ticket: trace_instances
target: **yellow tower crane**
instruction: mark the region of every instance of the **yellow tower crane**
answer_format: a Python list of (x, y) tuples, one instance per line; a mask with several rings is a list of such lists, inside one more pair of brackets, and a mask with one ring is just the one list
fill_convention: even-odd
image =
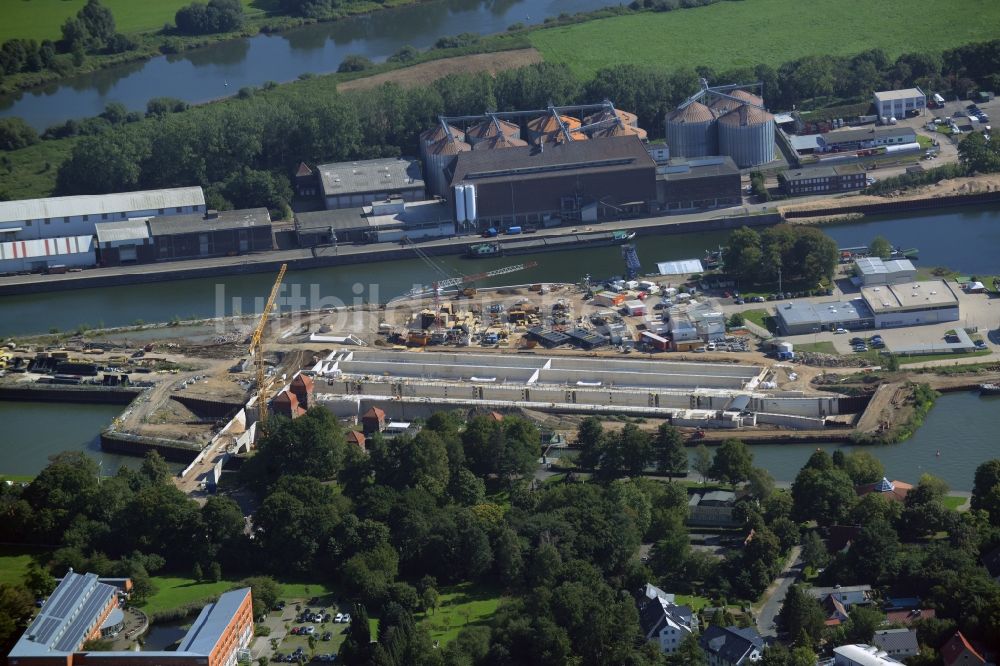
[(287, 264), (282, 264), (270, 294), (251, 339), (249, 353), (253, 359), (256, 373), (258, 416), (258, 436), (266, 434), (268, 407), (267, 385), (265, 379), (265, 369), (263, 343), (262, 337), (268, 321), (269, 316), (277, 298), (283, 278), (287, 268)]

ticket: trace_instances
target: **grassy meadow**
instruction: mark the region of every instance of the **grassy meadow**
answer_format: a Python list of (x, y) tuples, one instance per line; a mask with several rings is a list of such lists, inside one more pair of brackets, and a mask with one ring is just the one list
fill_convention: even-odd
[[(57, 39), (61, 36), (61, 27), (67, 18), (73, 16), (86, 4), (86, 0), (0, 0), (0, 43), (12, 38)], [(172, 23), (177, 10), (191, 3), (191, 0), (101, 0), (103, 5), (112, 10), (119, 32), (134, 33), (158, 30), (166, 23)], [(256, 13), (268, 7), (271, 0), (241, 0), (245, 6), (248, 14)]]
[(1000, 23), (1000, 3), (995, 0), (968, 0), (959, 11), (947, 11), (947, 20), (942, 20), (941, 3), (935, 0), (846, 0), (816, 6), (799, 0), (745, 0), (741, 2), (720, 2), (710, 6), (662, 13), (646, 13), (610, 18), (531, 32), (530, 42), (541, 51), (546, 61), (567, 63), (576, 73), (587, 76), (604, 67), (624, 63), (642, 63), (668, 69), (705, 65), (718, 69), (780, 63), (808, 55), (850, 55), (879, 46), (892, 57), (922, 49), (939, 51), (971, 42), (995, 39), (998, 35), (996, 28)]

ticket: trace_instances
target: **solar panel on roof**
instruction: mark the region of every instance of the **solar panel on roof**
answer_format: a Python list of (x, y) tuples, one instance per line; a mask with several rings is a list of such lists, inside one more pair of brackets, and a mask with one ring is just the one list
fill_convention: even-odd
[(109, 600), (108, 586), (101, 584), (88, 598), (81, 609), (67, 629), (56, 643), (55, 649), (62, 651), (73, 651), (84, 639), (99, 612)]
[(45, 613), (54, 617), (63, 618), (67, 616), (78, 599), (87, 586), (96, 581), (96, 576), (92, 578), (85, 576), (78, 576), (73, 579), (65, 589), (60, 591), (51, 608), (46, 608)]
[(33, 641), (40, 643), (48, 643), (56, 629), (62, 624), (59, 619), (48, 617), (44, 617), (41, 621), (39, 627), (33, 631), (29, 630), (29, 634), (34, 636)]

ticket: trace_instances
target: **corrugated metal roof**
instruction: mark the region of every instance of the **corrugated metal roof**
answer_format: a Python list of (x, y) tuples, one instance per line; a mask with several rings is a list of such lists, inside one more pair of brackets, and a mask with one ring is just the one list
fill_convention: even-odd
[(169, 189), (139, 191), (97, 195), (83, 195), (0, 202), (0, 223), (84, 215), (116, 214), (123, 212), (155, 210), (197, 205), (202, 206), (206, 203), (201, 186)]
[(722, 124), (734, 126), (749, 126), (760, 125), (774, 120), (774, 116), (768, 112), (758, 107), (744, 104), (732, 110), (720, 117), (719, 122)]
[[(449, 135), (439, 123), (432, 128), (424, 131), (420, 135), (421, 142), (432, 143), (445, 139), (449, 139)], [(465, 140), (465, 132), (453, 126), (449, 125), (452, 138), (461, 141)]]
[(150, 235), (148, 227), (145, 219), (136, 219), (124, 221), (100, 223), (96, 225), (96, 229), (97, 239), (99, 243), (134, 240), (141, 240), (148, 239)]
[(486, 118), (468, 129), (466, 136), (467, 139), (483, 140), (502, 134), (509, 137), (517, 137), (520, 132), (519, 127), (511, 122), (499, 119)]
[(615, 114), (613, 115), (606, 109), (586, 117), (583, 122), (586, 125), (609, 121), (616, 117), (622, 121), (625, 125), (634, 126), (637, 124), (637, 116), (630, 112), (619, 109), (615, 109)]
[(43, 239), (14, 241), (0, 243), (0, 260), (20, 259), (88, 253), (93, 252), (93, 236), (87, 235)]
[(241, 588), (221, 595), (218, 601), (203, 608), (201, 612), (178, 647), (178, 652), (188, 652), (208, 656), (216, 646), (224, 632), (244, 601), (251, 593), (251, 588)]
[(248, 228), (265, 225), (269, 225), (271, 221), (268, 209), (263, 208), (220, 211), (216, 217), (210, 219), (200, 214), (156, 217), (148, 221), (151, 236), (158, 236), (182, 233), (203, 232), (218, 230), (240, 228)]
[(324, 196), (333, 196), (345, 194), (382, 192), (424, 187), (420, 161), (411, 157), (401, 157), (318, 165)]
[(480, 141), (472, 146), (472, 150), (480, 150), (501, 149), (528, 146), (527, 142), (519, 138), (511, 136), (497, 135)]
[(715, 119), (715, 115), (709, 107), (700, 102), (695, 101), (681, 109), (677, 109), (668, 116), (667, 121), (673, 123), (698, 123), (709, 122)]
[(684, 260), (662, 262), (657, 264), (660, 275), (687, 275), (699, 273), (704, 273), (703, 265), (699, 259), (688, 259)]

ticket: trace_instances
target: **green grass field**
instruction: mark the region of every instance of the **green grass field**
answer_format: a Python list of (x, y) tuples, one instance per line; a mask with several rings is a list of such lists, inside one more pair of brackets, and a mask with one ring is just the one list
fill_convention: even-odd
[(943, 503), (946, 508), (953, 511), (956, 511), (968, 502), (969, 498), (957, 496), (950, 496), (950, 495), (943, 498)]
[(820, 341), (822, 342), (800, 344), (796, 343), (794, 347), (795, 351), (804, 352), (811, 352), (836, 355), (839, 354), (832, 342), (828, 341)]
[(32, 560), (31, 550), (24, 548), (9, 546), (0, 546), (0, 584), (19, 585), (24, 582), (23, 578)]
[(775, 65), (807, 55), (849, 55), (879, 46), (894, 58), (904, 52), (942, 50), (970, 42), (991, 40), (997, 36), (996, 26), (1000, 24), (1000, 4), (994, 0), (970, 0), (941, 20), (941, 3), (934, 0), (886, 0), (878, 3), (867, 0), (844, 0), (816, 9), (797, 0), (746, 0), (742, 2), (721, 2), (706, 7), (661, 13), (648, 13), (610, 18), (530, 33), (530, 41), (542, 52), (546, 61), (567, 63), (577, 73), (588, 75), (599, 69), (619, 63), (642, 63), (666, 69), (704, 65), (719, 69), (767, 64)]
[(493, 589), (473, 586), (470, 582), (441, 589), (439, 607), (433, 612), (417, 615), (429, 629), (432, 639), (444, 645), (453, 640), (464, 627), (487, 623), (496, 611), (500, 601), (499, 592)]
[[(86, 4), (86, 0), (0, 0), (0, 43), (12, 38), (57, 39), (61, 36), (61, 27), (67, 18), (73, 16)], [(172, 23), (177, 10), (191, 3), (191, 0), (102, 0), (102, 4), (112, 10), (119, 32), (132, 33), (158, 30), (166, 23)], [(249, 14), (256, 13), (272, 4), (266, 0), (241, 0)]]
[[(181, 607), (188, 604), (212, 598), (232, 588), (239, 581), (198, 582), (191, 578), (164, 576), (154, 576), (153, 581), (158, 589), (141, 607), (146, 613), (153, 614)], [(321, 597), (332, 594), (334, 590), (322, 584), (294, 583), (281, 583), (282, 598), (289, 600), (306, 600), (316, 596)]]

